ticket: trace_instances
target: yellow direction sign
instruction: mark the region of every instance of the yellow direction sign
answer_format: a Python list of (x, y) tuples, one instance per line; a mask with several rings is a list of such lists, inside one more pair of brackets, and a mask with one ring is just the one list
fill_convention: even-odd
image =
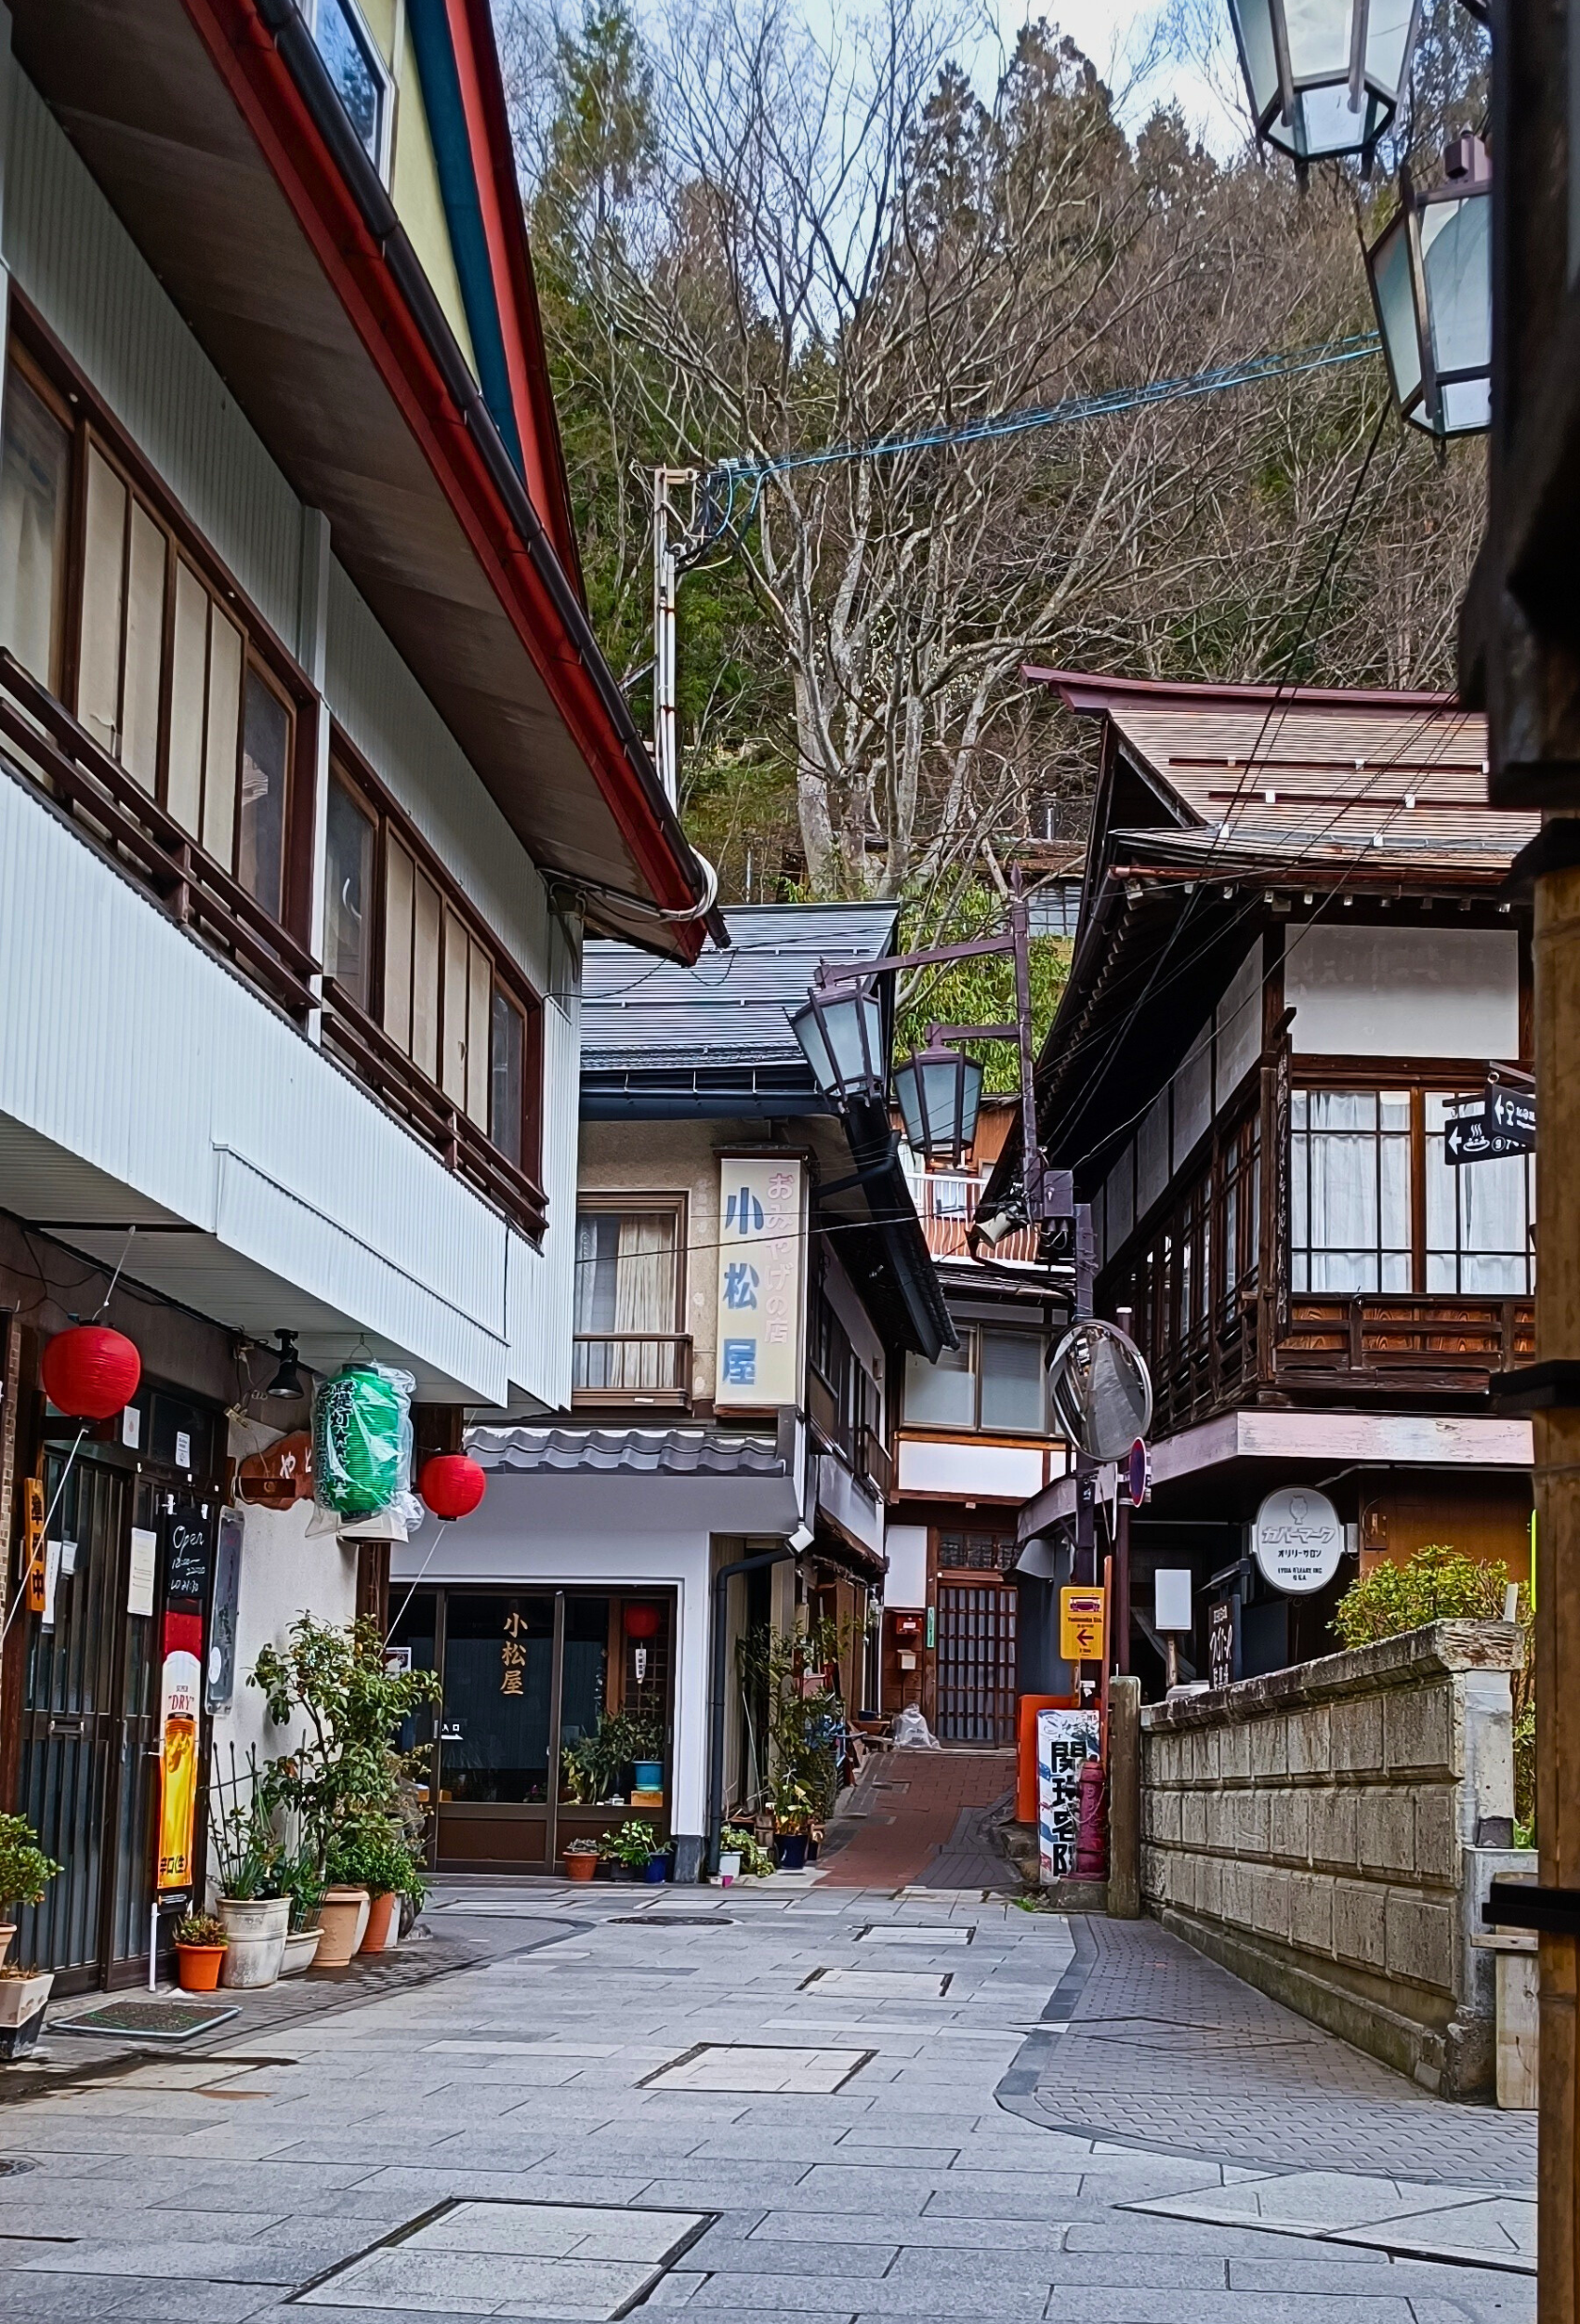
[(1066, 1586), (1060, 1591), (1060, 1655), (1065, 1661), (1100, 1660), (1103, 1653), (1104, 1593), (1103, 1589)]

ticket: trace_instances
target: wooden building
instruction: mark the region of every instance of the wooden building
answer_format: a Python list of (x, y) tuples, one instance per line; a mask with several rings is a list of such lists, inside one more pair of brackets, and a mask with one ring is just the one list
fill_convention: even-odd
[[(1196, 1628), (1180, 1642), (1182, 1676), (1205, 1676), (1210, 1604), (1238, 1598), (1238, 1667), (1263, 1670), (1329, 1648), (1332, 1604), (1359, 1565), (1439, 1541), (1526, 1575), (1531, 1519), (1531, 1423), (1493, 1409), (1488, 1380), (1528, 1360), (1533, 1343), (1534, 1162), (1522, 1155), (1455, 1167), (1446, 1132), (1494, 1068), (1517, 1077), (1531, 1057), (1530, 915), (1504, 883), (1535, 821), (1486, 805), (1483, 720), (1435, 696), (1157, 683), (1035, 671), (1066, 709), (1095, 720), (1099, 769), (1073, 975), (1038, 1065), (1038, 1112), (1048, 1154), (1093, 1206), (1099, 1314), (1129, 1322), (1155, 1381), (1152, 1499), (1133, 1517), (1130, 1663), (1155, 1692), (1165, 1674), (1151, 1577), (1158, 1567), (1192, 1570)], [(1344, 1526), (1344, 1553), (1328, 1585), (1309, 1596), (1276, 1592), (1248, 1562), (1249, 1529), (1265, 1497), (1281, 1486), (1326, 1496)], [(1075, 1511), (1073, 1476), (1033, 1497), (1020, 1517), (1020, 1539), (1067, 1540)], [(1114, 1511), (1111, 1472), (1098, 1479), (1099, 1512)]]

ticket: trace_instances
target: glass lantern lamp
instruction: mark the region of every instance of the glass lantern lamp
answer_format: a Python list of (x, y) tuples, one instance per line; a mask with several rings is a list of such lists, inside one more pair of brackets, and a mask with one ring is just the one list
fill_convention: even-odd
[(791, 1026), (811, 1067), (819, 1090), (838, 1112), (854, 1103), (882, 1101), (886, 1090), (888, 1052), (882, 1004), (872, 981), (833, 983), (815, 986), (804, 1006), (789, 1015)]
[(1396, 112), (1417, 30), (1419, 0), (1230, 0), (1231, 12), (1257, 135), (1300, 165), (1329, 158), (1359, 154), (1366, 165)]
[(984, 1072), (981, 1063), (941, 1042), (934, 1031), (926, 1049), (895, 1069), (895, 1093), (910, 1146), (927, 1161), (956, 1164), (974, 1141)]
[(1425, 190), (1402, 172), (1400, 209), (1367, 255), (1368, 273), (1395, 399), (1405, 420), (1442, 441), (1489, 428), (1492, 334), (1490, 156), (1481, 139), (1467, 135), (1455, 139), (1445, 151), (1443, 178)]

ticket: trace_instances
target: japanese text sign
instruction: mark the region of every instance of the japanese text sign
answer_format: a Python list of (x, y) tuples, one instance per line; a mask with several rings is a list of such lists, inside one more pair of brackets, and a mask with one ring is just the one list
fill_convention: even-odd
[(797, 1157), (724, 1155), (720, 1160), (719, 1239), (718, 1279), (718, 1365), (715, 1403), (727, 1407), (772, 1408), (799, 1403), (802, 1375), (802, 1297), (805, 1187), (805, 1167)]

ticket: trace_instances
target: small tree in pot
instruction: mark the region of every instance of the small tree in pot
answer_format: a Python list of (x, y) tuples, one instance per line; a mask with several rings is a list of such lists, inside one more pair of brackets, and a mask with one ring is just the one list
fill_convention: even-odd
[[(36, 1906), (41, 1902), (48, 1883), (63, 1868), (38, 1847), (36, 1838), (25, 1816), (0, 1814), (0, 1908), (7, 1916), (0, 1925), (0, 1960), (8, 1949), (17, 1929), (11, 1914), (20, 1905)], [(9, 2060), (33, 2047), (43, 2024), (45, 2006), (52, 1987), (53, 1972), (31, 1972), (19, 1968), (0, 1969), (0, 2060)]]

